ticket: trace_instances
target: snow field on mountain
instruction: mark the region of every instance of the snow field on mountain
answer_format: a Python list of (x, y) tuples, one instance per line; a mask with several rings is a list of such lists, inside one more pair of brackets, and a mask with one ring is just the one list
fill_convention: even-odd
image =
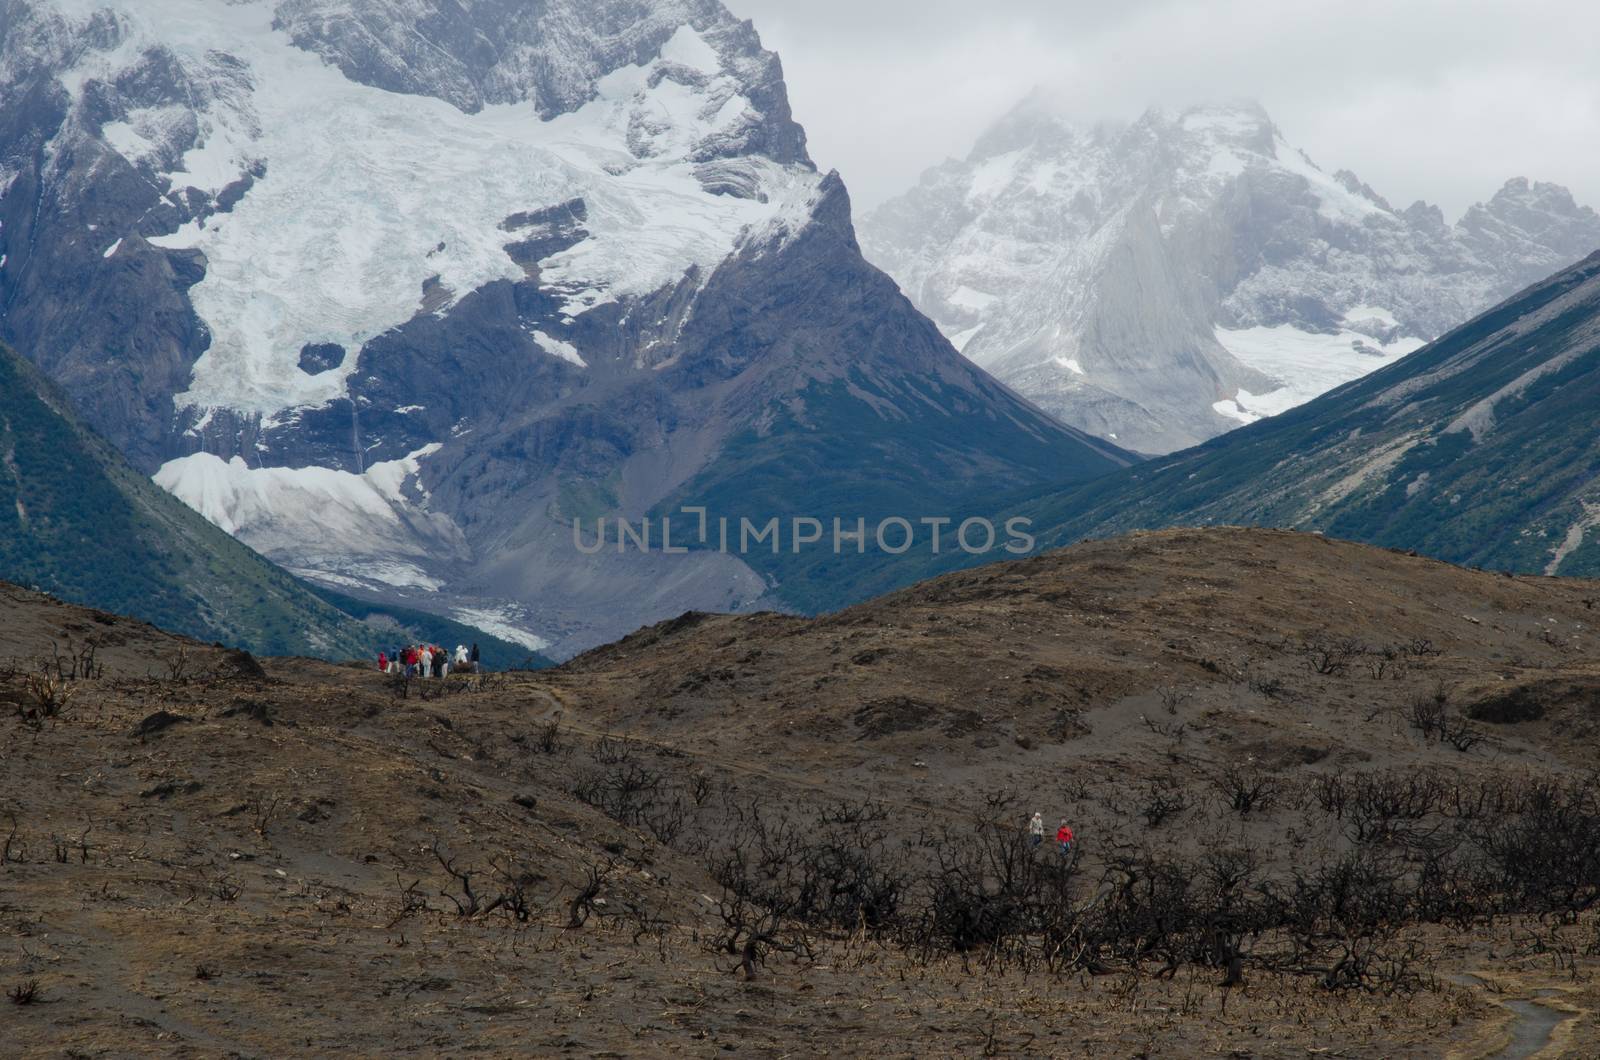
[(572, 344), (535, 329), (529, 332), (540, 347), (550, 354), (582, 368), (588, 367), (577, 348)]
[(1395, 361), (1424, 345), (1423, 340), (1404, 336), (1386, 345), (1367, 335), (1345, 329), (1329, 334), (1310, 333), (1288, 325), (1239, 329), (1216, 328), (1216, 337), (1225, 349), (1246, 366), (1261, 371), (1280, 383), (1281, 387), (1260, 395), (1241, 390), (1235, 397), (1216, 402), (1212, 407), (1219, 413), (1247, 424), (1288, 410)]
[[(544, 122), (532, 104), (497, 105), (469, 115), (438, 99), (394, 93), (358, 84), (272, 28), (273, 7), (265, 1), (223, 6), (203, 0), (58, 0), (69, 15), (81, 18), (104, 6), (117, 10), (131, 32), (114, 52), (90, 54), (65, 80), (78, 84), (132, 65), (159, 40), (189, 70), (220, 89), (198, 115), (202, 139), (170, 176), (174, 187), (193, 186), (214, 194), (262, 163), (266, 170), (235, 208), (151, 242), (205, 252), (208, 272), (190, 296), (213, 338), (179, 407), (225, 407), (264, 415), (341, 398), (361, 345), (419, 312), (424, 284), (434, 279), (455, 299), (495, 280), (521, 280), (525, 273), (503, 250), (515, 238), (498, 228), (506, 216), (582, 197), (587, 207), (586, 240), (541, 263), (541, 283), (561, 295), (568, 315), (672, 283), (693, 265), (712, 266), (726, 258), (749, 226), (765, 227), (810, 197), (816, 175), (761, 160), (742, 160), (766, 200), (709, 194), (697, 179), (689, 156), (703, 140), (735, 128), (750, 109), (733, 78), (720, 75), (718, 53), (687, 25), (677, 30), (656, 61), (615, 71), (599, 81), (597, 98), (578, 110)], [(136, 163), (152, 155), (168, 115), (151, 115), (146, 122), (108, 125), (107, 140)], [(312, 375), (298, 368), (299, 350), (308, 343), (336, 343), (353, 352), (340, 366)], [(245, 74), (216, 72), (223, 55), (244, 63)]]
[(521, 609), (509, 606), (496, 608), (481, 607), (471, 608), (454, 608), (451, 613), (455, 619), (500, 638), (537, 652), (549, 647), (550, 641), (529, 631), (518, 623), (525, 621)]
[(327, 540), (348, 542), (365, 539), (391, 548), (411, 540), (404, 513), (411, 506), (403, 486), (419, 472), (420, 462), (440, 447), (433, 443), (402, 459), (374, 464), (361, 474), (319, 467), (285, 468), (250, 467), (241, 456), (225, 461), (211, 453), (198, 453), (163, 464), (153, 480), (230, 535), (249, 531), (280, 523), (302, 522), (316, 525)]

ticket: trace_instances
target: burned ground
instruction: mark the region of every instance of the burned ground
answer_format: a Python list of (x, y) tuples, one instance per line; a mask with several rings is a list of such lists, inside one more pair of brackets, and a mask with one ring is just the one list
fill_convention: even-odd
[[(253, 660), (13, 591), (0, 650), (0, 981), (5, 1034), (25, 1054), (279, 1055), (332, 1052), (837, 1055), (1492, 1056), (1513, 1022), (1507, 1001), (1545, 991), (1569, 1012), (1551, 1048), (1596, 1053), (1600, 815), (1591, 774), (1600, 737), (1594, 583), (1501, 576), (1301, 535), (1215, 529), (1142, 535), (950, 576), (826, 618), (697, 616), (650, 629), (549, 672), (423, 683), (301, 660)], [(1081, 842), (1071, 864), (1019, 832), (1031, 811), (1072, 820)], [(89, 676), (75, 663), (89, 640), (101, 645)]]

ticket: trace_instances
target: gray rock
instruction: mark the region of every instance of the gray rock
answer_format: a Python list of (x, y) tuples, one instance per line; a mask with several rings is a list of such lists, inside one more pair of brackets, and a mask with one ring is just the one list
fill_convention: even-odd
[(1248, 104), (1149, 112), (1130, 126), (1075, 127), (1037, 96), (1024, 102), (985, 135), (965, 160), (946, 163), (862, 221), (866, 250), (971, 358), (1065, 421), (1143, 452), (1166, 452), (1194, 444), (1240, 425), (1213, 406), (1293, 384), (1304, 401), (1316, 392), (1287, 356), (1245, 359), (1229, 353), (1230, 331), (1285, 327), (1284, 343), (1306, 345), (1303, 336), (1327, 336), (1327, 356), (1340, 361), (1325, 386), (1363, 372), (1361, 344), (1382, 363), (1600, 246), (1600, 218), (1557, 186), (1514, 180), (1451, 227), (1437, 208), (1419, 202), (1400, 212), (1351, 172), (1325, 173), (1285, 141), (1262, 108)]

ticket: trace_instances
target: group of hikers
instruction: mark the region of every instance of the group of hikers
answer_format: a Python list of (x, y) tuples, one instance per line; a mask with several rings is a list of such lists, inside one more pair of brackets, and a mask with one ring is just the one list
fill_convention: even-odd
[(469, 648), (459, 644), (453, 655), (443, 648), (435, 645), (408, 645), (404, 649), (380, 651), (378, 658), (379, 672), (398, 676), (444, 678), (453, 670), (459, 673), (481, 673), (479, 646), (475, 643)]
[[(1066, 819), (1062, 818), (1056, 833), (1056, 837), (1062, 857), (1070, 857), (1075, 840), (1074, 834)], [(1045, 834), (1045, 826), (1042, 815), (1036, 811), (1029, 820), (1028, 829), (1031, 847), (1037, 847), (1042, 844)]]

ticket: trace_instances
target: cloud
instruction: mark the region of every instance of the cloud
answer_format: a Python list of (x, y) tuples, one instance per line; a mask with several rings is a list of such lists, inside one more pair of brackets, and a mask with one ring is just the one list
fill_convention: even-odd
[(1600, 5), (1576, 0), (1140, 0), (1120, 3), (1049, 0), (805, 0), (725, 0), (737, 14), (754, 19), (766, 42), (782, 54), (794, 105), (820, 164), (841, 169), (859, 204), (868, 207), (914, 183), (921, 171), (947, 157), (963, 155), (985, 127), (1037, 85), (1051, 92), (1069, 112), (1085, 120), (1130, 120), (1147, 107), (1252, 97), (1264, 104), (1289, 139), (1326, 168), (1349, 168), (1399, 205), (1426, 198), (1454, 215), (1517, 175), (1567, 184), (1582, 202), (1600, 204), (1600, 84), (1591, 44), (1600, 37)]

